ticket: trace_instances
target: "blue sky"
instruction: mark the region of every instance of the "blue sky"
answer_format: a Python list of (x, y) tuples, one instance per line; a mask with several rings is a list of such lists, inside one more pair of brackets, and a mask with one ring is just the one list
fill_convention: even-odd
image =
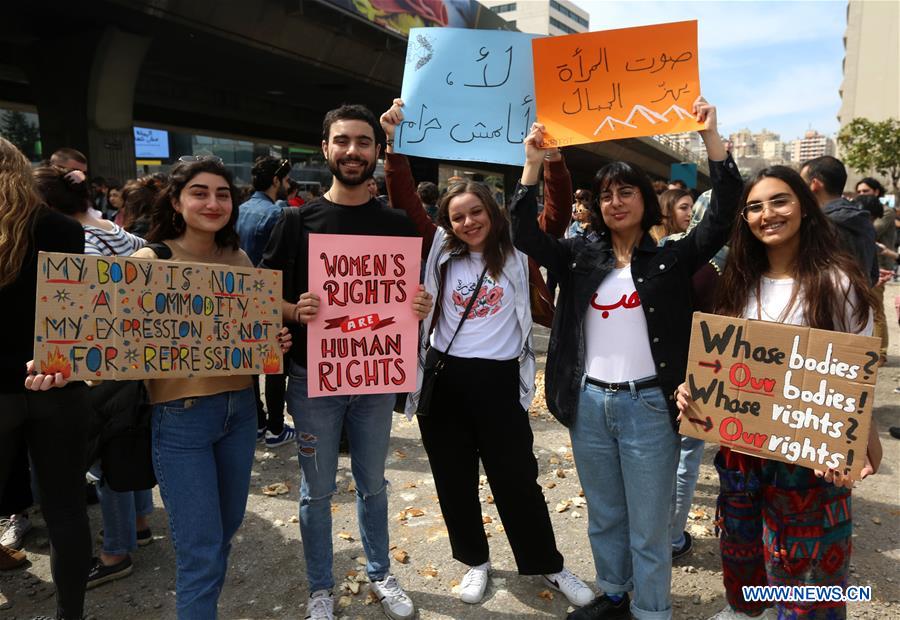
[(836, 115), (840, 105), (839, 89), (842, 80), (843, 38), (846, 21), (846, 1), (816, 0), (802, 2), (724, 1), (682, 1), (656, 2), (644, 1), (572, 0), (590, 13), (591, 31), (694, 19), (698, 20), (701, 89), (705, 97), (719, 108), (719, 131), (726, 135), (746, 126), (756, 132), (765, 128), (780, 134), (785, 141), (800, 137), (810, 127), (829, 135), (838, 130)]

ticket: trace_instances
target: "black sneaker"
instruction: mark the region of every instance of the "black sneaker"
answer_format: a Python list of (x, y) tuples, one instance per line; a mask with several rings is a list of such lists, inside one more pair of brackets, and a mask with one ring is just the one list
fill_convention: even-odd
[(126, 556), (122, 561), (110, 566), (103, 565), (98, 557), (93, 558), (93, 564), (89, 572), (86, 588), (90, 589), (111, 581), (126, 577), (131, 574), (133, 567), (130, 556)]
[(674, 561), (691, 554), (693, 544), (692, 537), (686, 530), (683, 533), (684, 538), (684, 542), (682, 546), (676, 549), (672, 548), (672, 560)]
[(624, 593), (622, 598), (617, 604), (605, 594), (596, 598), (586, 606), (576, 609), (566, 616), (566, 620), (602, 620), (624, 618), (630, 618), (630, 600), (628, 594)]

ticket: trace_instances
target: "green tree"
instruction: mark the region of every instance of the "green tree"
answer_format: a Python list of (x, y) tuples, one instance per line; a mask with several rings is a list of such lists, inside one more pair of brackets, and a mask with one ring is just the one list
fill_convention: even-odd
[(862, 118), (855, 118), (841, 130), (837, 138), (842, 149), (842, 159), (859, 173), (866, 174), (872, 171), (890, 177), (895, 195), (900, 193), (900, 120), (892, 118), (877, 122)]
[(38, 127), (34, 124), (29, 122), (25, 115), (21, 112), (7, 110), (0, 117), (0, 134), (16, 146), (31, 160), (36, 159), (36, 144), (39, 139), (39, 132)]

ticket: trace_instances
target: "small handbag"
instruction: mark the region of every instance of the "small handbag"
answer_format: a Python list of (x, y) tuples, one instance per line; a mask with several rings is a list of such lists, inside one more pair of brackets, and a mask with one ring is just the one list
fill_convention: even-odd
[(477, 297), (487, 271), (487, 266), (485, 266), (456, 329), (446, 349), (443, 353), (439, 351), (434, 347), (430, 347), (426, 354), (425, 365), (423, 371), (423, 381), (416, 414), (422, 416), (430, 415), (435, 387), (439, 376), (446, 364), (446, 358), (452, 344), (469, 314)]

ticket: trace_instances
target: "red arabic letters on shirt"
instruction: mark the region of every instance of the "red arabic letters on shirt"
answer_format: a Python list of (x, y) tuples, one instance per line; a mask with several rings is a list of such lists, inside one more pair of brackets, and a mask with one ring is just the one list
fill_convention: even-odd
[[(504, 291), (503, 287), (493, 282), (491, 278), (487, 278), (487, 284), (484, 284), (478, 292), (475, 301), (467, 319), (483, 318), (497, 313), (501, 310)], [(465, 296), (474, 286), (473, 282), (465, 286), (460, 282), (452, 293), (452, 300), (456, 309), (457, 315), (461, 317), (471, 298), (471, 295)]]
[(610, 312), (618, 308), (631, 309), (640, 307), (641, 302), (637, 292), (635, 290), (630, 296), (622, 295), (621, 298), (614, 303), (609, 305), (605, 305), (597, 303), (597, 293), (593, 295), (590, 303), (593, 308), (601, 312), (601, 317), (604, 319), (609, 318)]

